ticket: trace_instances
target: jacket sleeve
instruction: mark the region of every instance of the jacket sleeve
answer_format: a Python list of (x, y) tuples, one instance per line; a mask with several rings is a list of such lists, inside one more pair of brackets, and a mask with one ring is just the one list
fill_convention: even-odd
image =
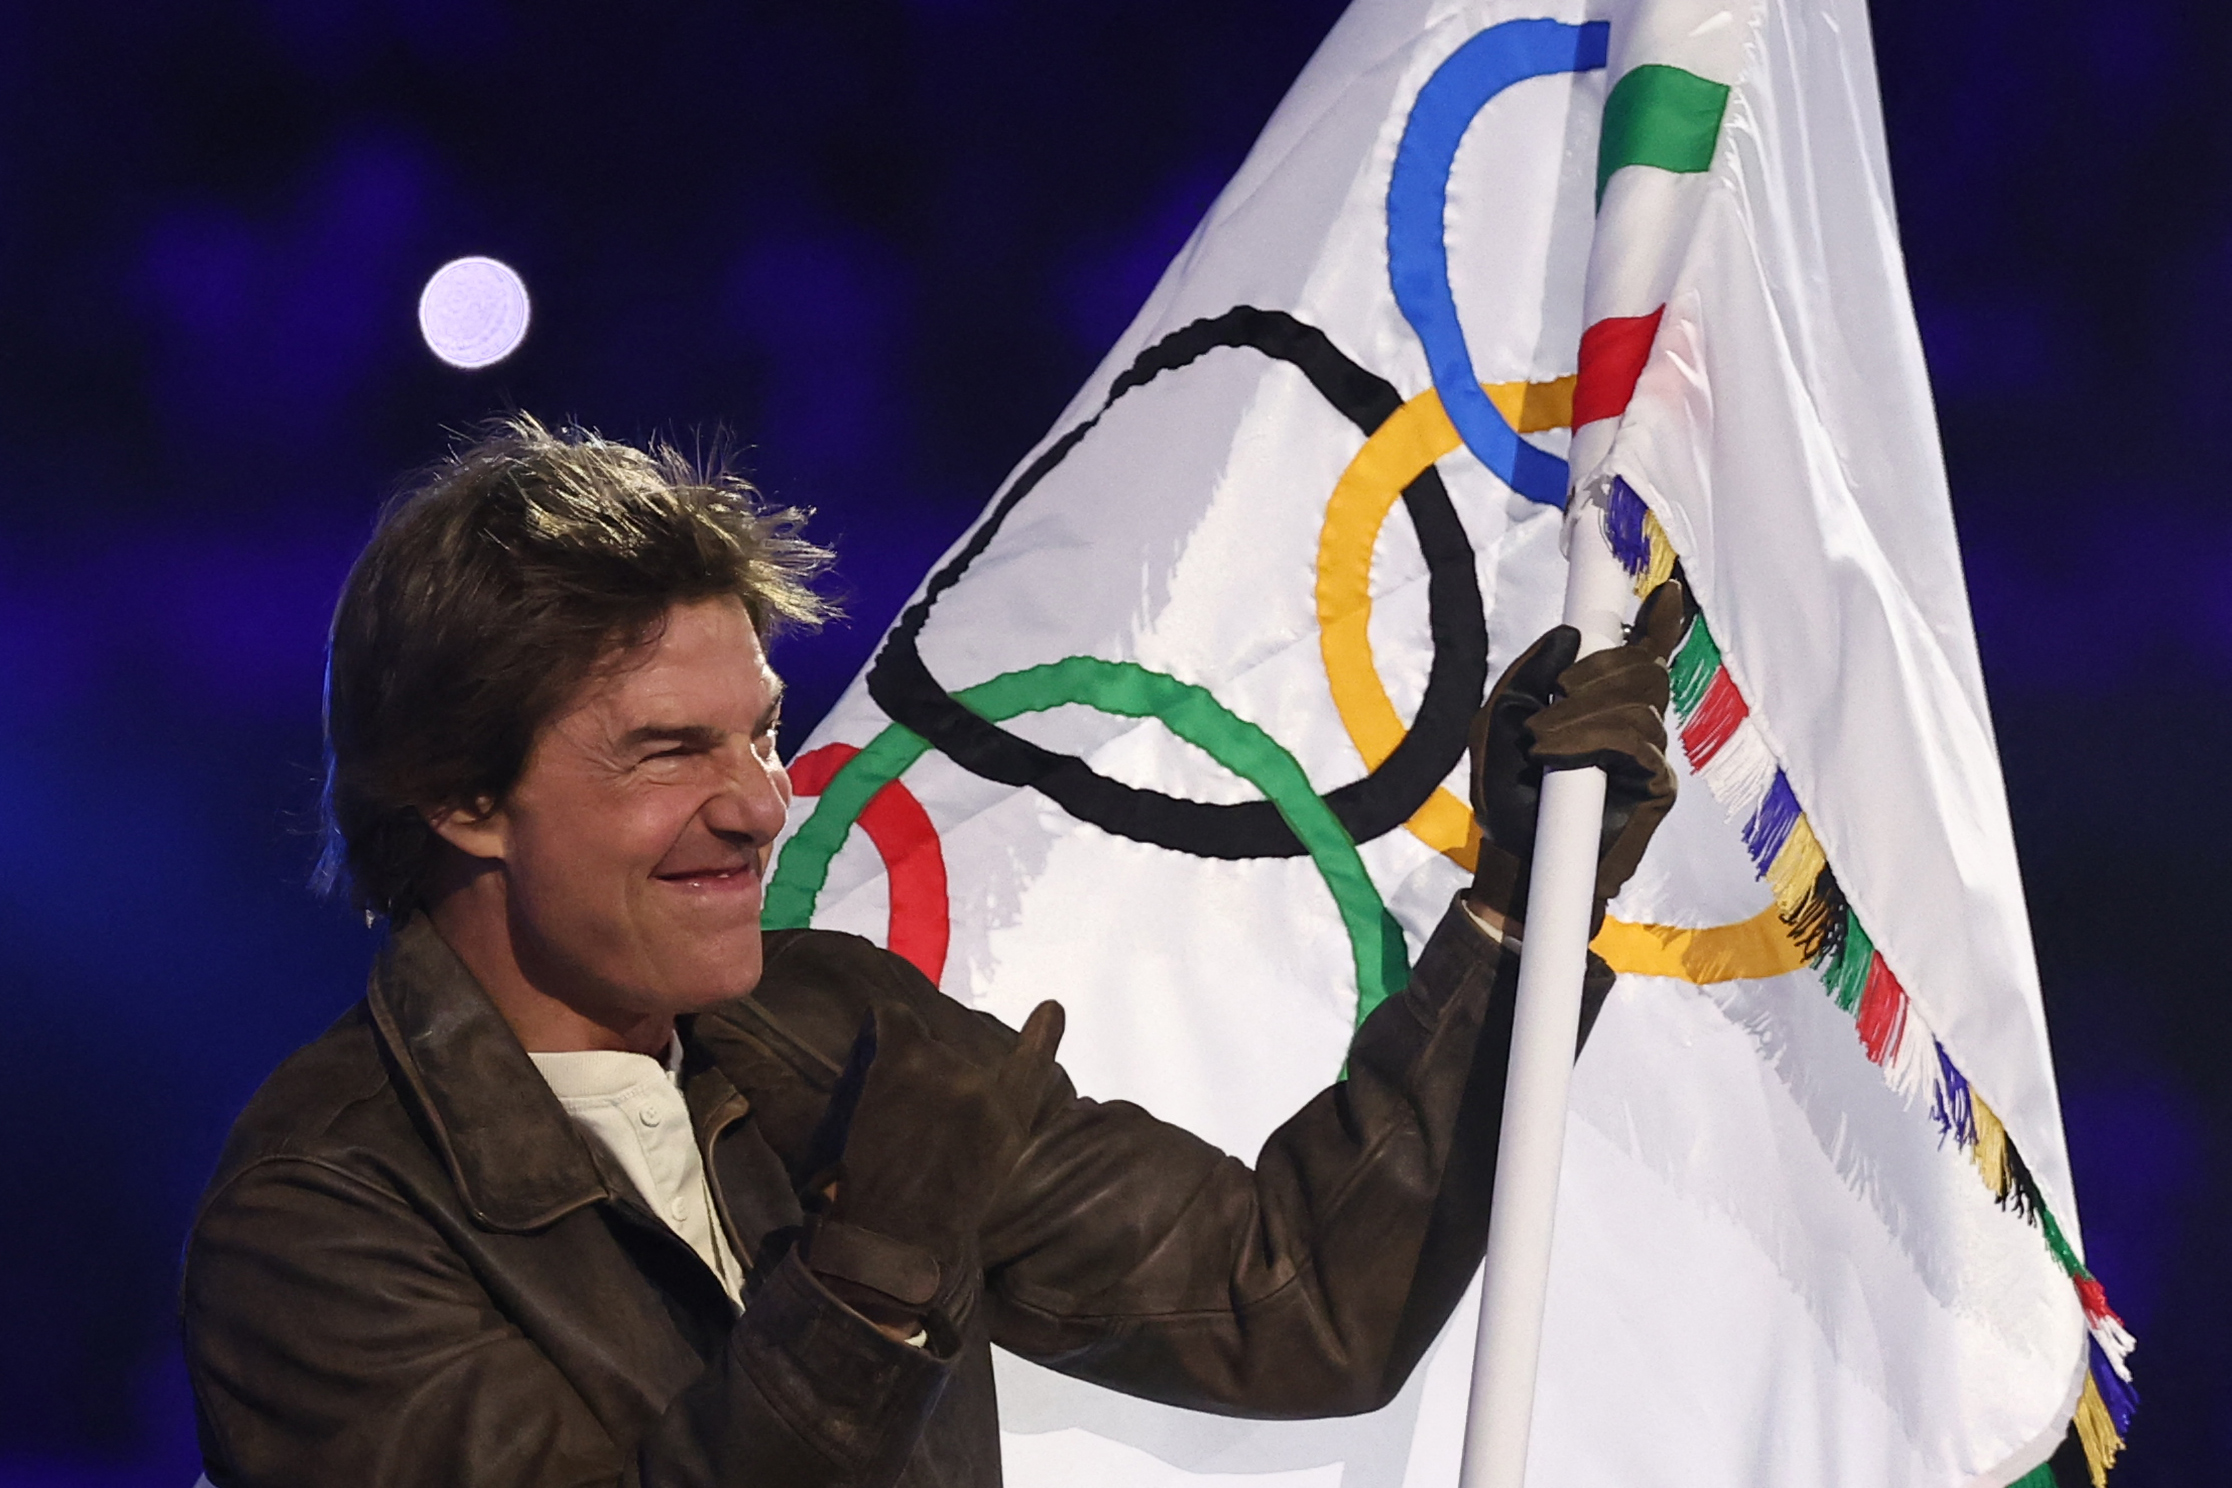
[[(1131, 1105), (1074, 1098), (1050, 1105), (984, 1236), (988, 1312), (995, 1342), (1052, 1368), (1117, 1389), (1192, 1408), (1264, 1417), (1347, 1414), (1377, 1408), (1396, 1394), (1468, 1285), (1484, 1250), (1510, 1036), (1516, 963), (1454, 907), (1425, 949), (1406, 991), (1374, 1010), (1352, 1040), (1346, 1078), (1319, 1093), (1269, 1138), (1254, 1169)], [(1609, 969), (1592, 962), (1591, 1012), (1609, 985)]]
[(889, 1340), (830, 1298), (793, 1257), (772, 1268), (717, 1358), (648, 1422), (601, 1421), (538, 1346), (511, 1323), (432, 1223), (375, 1181), (324, 1161), (280, 1156), (250, 1165), (210, 1199), (190, 1239), (181, 1308), (209, 1475), (218, 1486), (411, 1488), (450, 1483), (506, 1488), (638, 1485), (642, 1488), (881, 1485), (897, 1478), (950, 1371), (950, 1360)]

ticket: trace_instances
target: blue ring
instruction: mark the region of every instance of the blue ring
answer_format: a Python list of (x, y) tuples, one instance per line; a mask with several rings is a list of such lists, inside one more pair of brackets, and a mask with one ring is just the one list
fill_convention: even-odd
[(1562, 507), (1566, 498), (1568, 463), (1523, 440), (1481, 389), (1465, 340), (1450, 282), (1445, 226), (1448, 182), (1460, 142), (1476, 114), (1504, 89), (1531, 77), (1598, 70), (1607, 64), (1609, 23), (1601, 21), (1572, 25), (1545, 18), (1500, 23), (1471, 37), (1439, 66), (1415, 99), (1394, 163), (1387, 200), (1388, 247), (1391, 284), (1398, 306), (1425, 349), (1433, 382), (1452, 424), (1477, 458), (1521, 495), (1539, 503)]

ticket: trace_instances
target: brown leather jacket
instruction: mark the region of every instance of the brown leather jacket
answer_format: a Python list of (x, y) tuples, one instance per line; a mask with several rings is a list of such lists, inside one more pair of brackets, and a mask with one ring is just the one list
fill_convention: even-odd
[(1331, 1415), (1373, 1409), (1396, 1393), (1467, 1284), (1484, 1244), (1509, 1026), (1512, 965), (1455, 913), (1424, 952), (1408, 990), (1373, 1012), (1353, 1042), (1346, 1078), (1315, 1097), (1267, 1142), (1255, 1170), (1127, 1103), (1081, 1100), (1061, 1078), (981, 1236), (982, 1272), (937, 1318), (930, 1349), (892, 1342), (831, 1298), (790, 1251), (801, 1209), (782, 1155), (810, 1125), (872, 999), (904, 1000), (946, 1041), (996, 1054), (1014, 1034), (942, 995), (906, 963), (857, 938), (811, 931), (771, 933), (759, 990), (684, 1027), (685, 1091), (731, 1245), (752, 1264), (746, 1310), (738, 1318), (713, 1275), (579, 1135), (487, 997), (423, 920), (396, 930), (359, 1005), (275, 1073), (241, 1116), (201, 1206), (186, 1253), (182, 1321), (209, 1479), (231, 1485), (659, 1485), (992, 1485), (1000, 1480), (990, 1342), (1067, 1373), (1185, 1407), (1255, 1416)]

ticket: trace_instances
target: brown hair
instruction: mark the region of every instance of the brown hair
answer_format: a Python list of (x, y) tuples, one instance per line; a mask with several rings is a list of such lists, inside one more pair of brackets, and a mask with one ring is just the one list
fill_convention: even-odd
[(325, 691), (324, 849), (314, 880), (323, 892), (346, 886), (366, 913), (398, 918), (424, 905), (441, 844), (424, 817), (427, 808), (500, 800), (515, 782), (538, 731), (608, 655), (654, 640), (671, 605), (724, 595), (739, 597), (763, 638), (787, 624), (814, 625), (832, 612), (812, 587), (832, 555), (798, 535), (804, 512), (764, 507), (755, 490), (718, 460), (694, 461), (663, 442), (640, 450), (571, 426), (552, 431), (524, 414), (497, 421), (389, 503), (344, 585), (330, 632)]

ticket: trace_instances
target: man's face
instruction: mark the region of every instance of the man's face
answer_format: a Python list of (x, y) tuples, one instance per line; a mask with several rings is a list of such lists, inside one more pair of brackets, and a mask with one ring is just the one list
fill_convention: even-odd
[(487, 822), (501, 848), (515, 956), (532, 983), (580, 1010), (654, 1015), (687, 1013), (748, 992), (760, 978), (762, 882), (768, 851), (785, 818), (792, 792), (773, 739), (781, 688), (741, 602), (720, 598), (672, 607), (659, 639), (597, 675), (540, 731), (516, 786)]

